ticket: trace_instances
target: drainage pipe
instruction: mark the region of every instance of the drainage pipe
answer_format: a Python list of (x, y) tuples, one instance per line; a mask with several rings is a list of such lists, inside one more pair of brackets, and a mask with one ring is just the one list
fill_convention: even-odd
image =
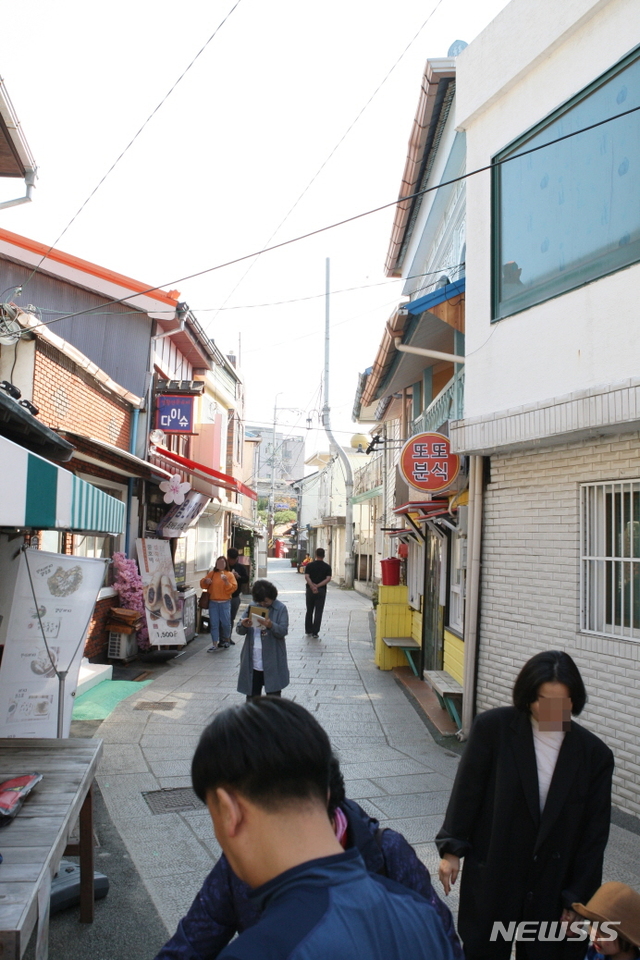
[(477, 662), (477, 652), (481, 558), (481, 542), (483, 498), (483, 456), (471, 456), (470, 461), (470, 510), (469, 523), (467, 597), (464, 628), (464, 666), (461, 740), (468, 737), (474, 715)]
[(26, 194), (19, 198), (0, 202), (0, 209), (4, 209), (20, 205), (32, 201), (32, 195), (35, 187), (36, 169), (26, 170), (25, 176)]
[(446, 353), (424, 348), (410, 346), (403, 343), (400, 337), (394, 337), (394, 345), (397, 350), (402, 352), (460, 364), (465, 363), (465, 357), (459, 355)]

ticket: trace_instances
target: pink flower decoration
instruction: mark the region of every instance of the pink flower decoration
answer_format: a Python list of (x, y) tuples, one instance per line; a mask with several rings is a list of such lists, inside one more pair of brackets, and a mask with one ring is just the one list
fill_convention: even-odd
[(159, 485), (164, 494), (164, 502), (169, 503), (175, 502), (177, 505), (184, 503), (185, 495), (191, 488), (191, 484), (187, 482), (181, 482), (180, 475), (172, 475), (168, 481), (162, 481)]

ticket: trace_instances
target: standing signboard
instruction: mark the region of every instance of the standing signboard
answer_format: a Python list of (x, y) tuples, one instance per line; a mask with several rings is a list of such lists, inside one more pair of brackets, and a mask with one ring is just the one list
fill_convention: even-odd
[(455, 481), (460, 469), (460, 456), (451, 452), (449, 437), (434, 432), (420, 434), (412, 437), (407, 441), (401, 451), (399, 465), (402, 474), (409, 486), (424, 492), (437, 493), (449, 487)]
[(137, 556), (143, 588), (146, 618), (151, 646), (186, 646), (185, 634), (182, 620), (182, 601), (177, 588), (169, 541), (156, 539), (137, 539)]
[[(104, 580), (105, 561), (28, 549), (11, 560), (18, 565), (12, 597), (4, 598), (3, 620), (4, 650), (0, 672), (0, 738), (53, 738), (59, 735), (68, 737), (74, 697), (84, 648), (84, 642), (98, 593)], [(61, 733), (58, 726), (60, 688), (63, 692)], [(60, 685), (59, 674), (66, 673), (64, 683)]]

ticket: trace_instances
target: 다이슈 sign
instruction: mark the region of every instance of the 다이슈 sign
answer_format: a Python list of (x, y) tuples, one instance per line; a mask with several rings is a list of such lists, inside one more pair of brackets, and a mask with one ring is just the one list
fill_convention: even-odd
[(156, 427), (167, 433), (184, 433), (189, 434), (193, 433), (193, 421), (194, 397), (178, 395), (158, 395), (157, 400), (157, 418)]
[(401, 453), (399, 466), (405, 480), (411, 487), (426, 492), (434, 493), (444, 490), (456, 479), (460, 468), (460, 456), (451, 452), (449, 438), (439, 433), (423, 433), (410, 438), (405, 444)]

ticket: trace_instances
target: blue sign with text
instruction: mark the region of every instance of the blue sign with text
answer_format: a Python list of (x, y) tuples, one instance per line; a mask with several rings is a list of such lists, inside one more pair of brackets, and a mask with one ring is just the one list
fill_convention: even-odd
[(194, 396), (168, 395), (158, 395), (157, 400), (157, 419), (156, 426), (166, 433), (193, 434)]

